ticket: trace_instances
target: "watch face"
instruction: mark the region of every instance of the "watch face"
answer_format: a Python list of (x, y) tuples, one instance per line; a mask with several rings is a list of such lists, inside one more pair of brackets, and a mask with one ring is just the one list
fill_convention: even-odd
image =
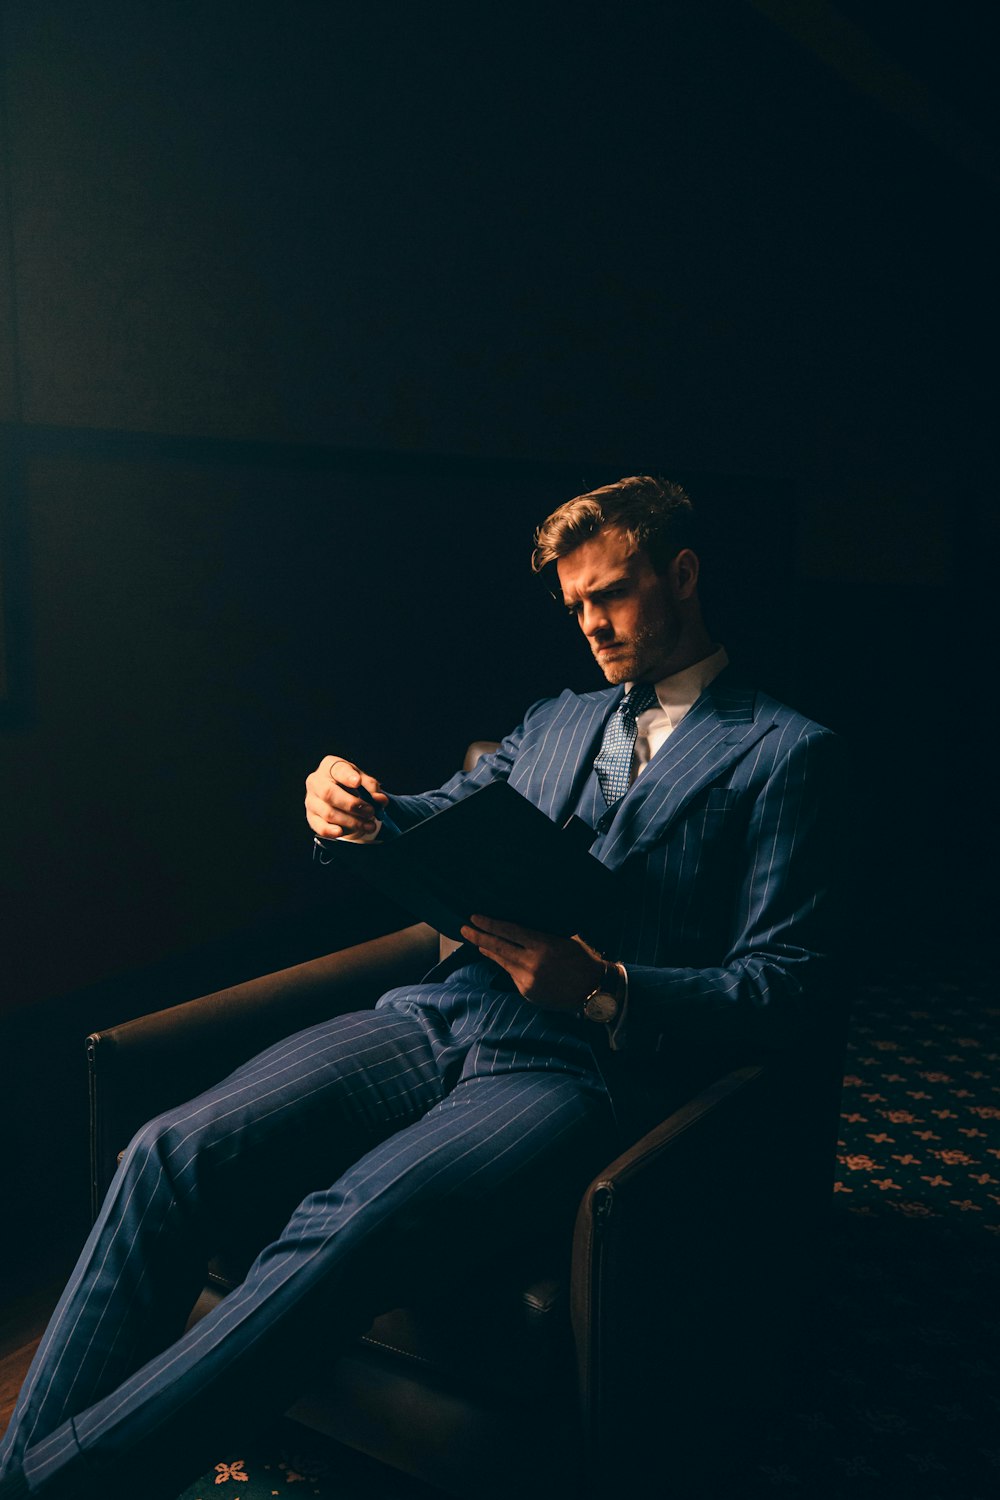
[(618, 1010), (618, 1003), (614, 995), (603, 991), (598, 991), (587, 999), (584, 1006), (584, 1012), (587, 1018), (591, 1020), (606, 1023), (611, 1021), (616, 1017)]

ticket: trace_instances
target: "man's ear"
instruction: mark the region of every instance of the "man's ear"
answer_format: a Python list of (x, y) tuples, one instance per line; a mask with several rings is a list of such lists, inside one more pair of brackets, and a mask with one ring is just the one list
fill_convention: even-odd
[(671, 569), (677, 599), (687, 599), (693, 597), (697, 590), (700, 567), (699, 558), (691, 548), (684, 548), (673, 558)]

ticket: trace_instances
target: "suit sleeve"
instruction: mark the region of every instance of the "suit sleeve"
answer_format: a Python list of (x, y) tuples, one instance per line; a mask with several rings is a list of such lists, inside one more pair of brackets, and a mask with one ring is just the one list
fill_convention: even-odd
[(460, 801), (496, 779), (508, 779), (535, 714), (551, 700), (540, 700), (527, 711), (523, 723), (503, 740), (496, 751), (482, 757), (472, 771), (461, 771), (454, 775), (438, 789), (414, 795), (390, 795), (388, 812), (396, 826), (403, 831), (455, 802)]
[(743, 835), (742, 870), (732, 922), (732, 940), (721, 964), (711, 967), (653, 967), (627, 963), (629, 990), (627, 1021), (616, 1041), (618, 1050), (669, 1053), (677, 1042), (781, 1047), (837, 1006), (842, 890), (840, 847), (844, 828), (843, 755), (840, 741), (826, 730), (803, 735), (777, 756), (768, 777), (753, 799)]

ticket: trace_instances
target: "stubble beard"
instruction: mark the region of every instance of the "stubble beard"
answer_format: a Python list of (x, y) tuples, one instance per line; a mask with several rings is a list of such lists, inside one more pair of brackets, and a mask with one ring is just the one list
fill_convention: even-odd
[(665, 662), (674, 648), (679, 631), (672, 638), (664, 639), (664, 631), (662, 627), (641, 629), (632, 635), (615, 641), (616, 655), (606, 659), (594, 652), (595, 658), (609, 685), (615, 686), (630, 681), (641, 680), (655, 682), (666, 673), (659, 670), (659, 664)]
[(597, 660), (603, 674), (610, 685), (616, 685), (629, 681), (635, 681), (642, 672), (645, 656), (642, 647), (642, 639), (638, 635), (615, 643), (615, 655), (605, 658), (597, 655)]
[(634, 657), (631, 653), (628, 657), (618, 657), (605, 661), (598, 657), (598, 664), (609, 685), (617, 685), (633, 679), (633, 671)]

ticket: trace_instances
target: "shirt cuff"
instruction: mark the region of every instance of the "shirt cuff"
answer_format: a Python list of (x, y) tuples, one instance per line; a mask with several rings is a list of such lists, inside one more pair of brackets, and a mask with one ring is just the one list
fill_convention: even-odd
[(332, 863), (332, 858), (328, 852), (335, 844), (348, 842), (359, 844), (373, 843), (378, 837), (382, 829), (382, 823), (377, 821), (373, 833), (361, 835), (347, 835), (334, 839), (324, 838), (314, 835), (313, 842), (313, 860), (323, 866)]
[(382, 829), (382, 820), (376, 819), (373, 830), (362, 834), (341, 835), (335, 842), (349, 842), (361, 844), (365, 844), (373, 842), (377, 839)]

